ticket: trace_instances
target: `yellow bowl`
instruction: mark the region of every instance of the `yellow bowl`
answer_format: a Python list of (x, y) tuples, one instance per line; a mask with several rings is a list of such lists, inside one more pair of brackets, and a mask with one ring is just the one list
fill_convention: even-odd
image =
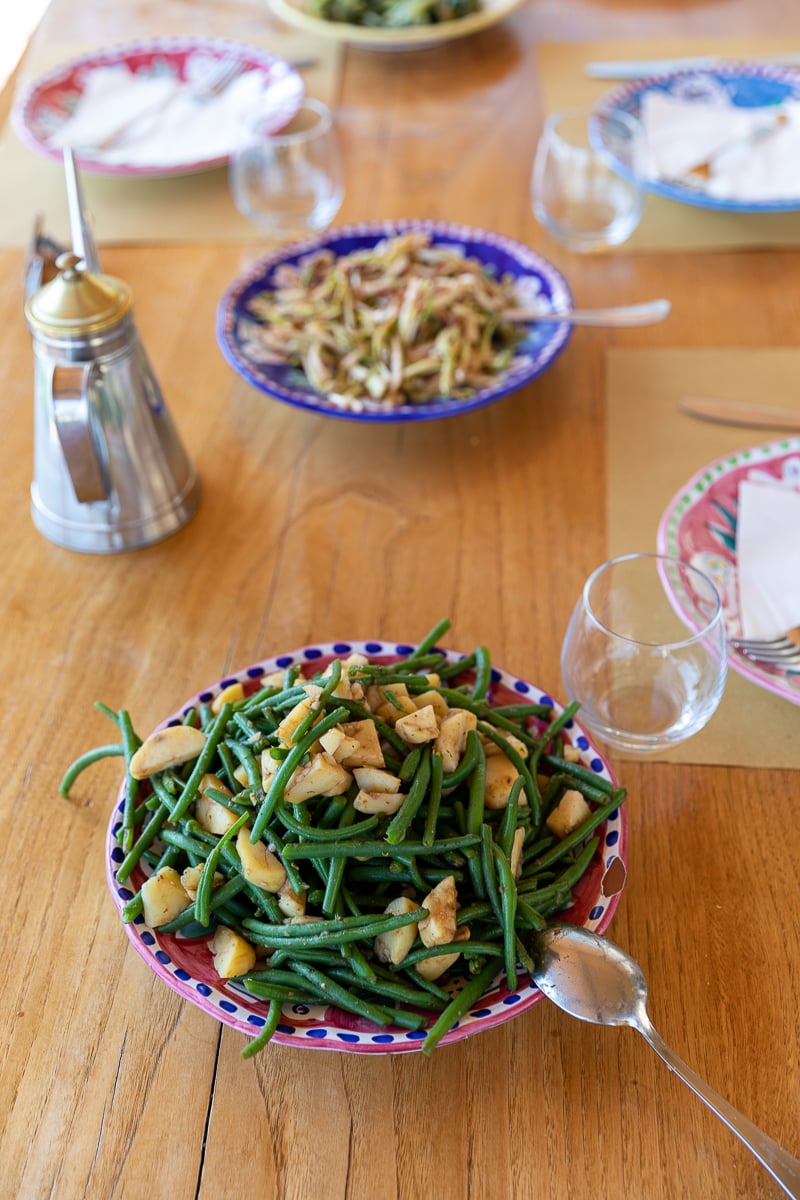
[(388, 51), (421, 49), (478, 32), (500, 22), (526, 0), (483, 0), (479, 11), (466, 16), (429, 25), (412, 26), (394, 29), (359, 25), (329, 20), (310, 15), (305, 9), (305, 0), (266, 0), (273, 13), (287, 24), (311, 34), (358, 46), (367, 49)]

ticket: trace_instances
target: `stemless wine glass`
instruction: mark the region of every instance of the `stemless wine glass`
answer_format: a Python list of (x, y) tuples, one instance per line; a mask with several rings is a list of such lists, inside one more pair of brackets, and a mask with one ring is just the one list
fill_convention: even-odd
[(581, 704), (577, 719), (606, 744), (632, 753), (662, 750), (695, 734), (711, 719), (723, 694), (727, 667), (725, 634), (721, 600), (712, 582), (700, 571), (679, 559), (641, 552), (614, 559), (598, 567), (587, 580), (572, 615), (562, 648), (562, 673), (568, 696)]
[(250, 125), (247, 139), (231, 156), (229, 167), (230, 186), (234, 201), (240, 212), (262, 228), (267, 234), (279, 241), (322, 231), (328, 226), (340, 208), (344, 195), (343, 166), (331, 112), (323, 102), (310, 98), (305, 101), (292, 121), (278, 133), (270, 133), (266, 123), (256, 117)]
[(574, 108), (554, 113), (547, 118), (536, 151), (531, 178), (531, 196), (533, 211), (540, 224), (570, 250), (581, 252), (604, 250), (626, 240), (639, 223), (644, 205), (644, 193), (636, 180), (644, 151), (644, 132), (639, 120), (620, 109), (602, 113), (588, 108)]

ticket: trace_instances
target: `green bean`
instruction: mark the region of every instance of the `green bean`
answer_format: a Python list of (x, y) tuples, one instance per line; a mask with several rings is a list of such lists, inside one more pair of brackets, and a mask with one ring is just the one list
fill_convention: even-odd
[(517, 826), (519, 797), (524, 781), (523, 776), (518, 775), (514, 782), (510, 791), (506, 808), (503, 815), (497, 841), (507, 858), (510, 858)]
[(138, 863), (144, 850), (148, 848), (159, 834), (169, 815), (169, 810), (163, 805), (159, 810), (155, 811), (116, 871), (115, 876), (117, 882), (122, 883), (128, 879)]
[(444, 789), (451, 790), (459, 786), (471, 777), (478, 763), (482, 748), (481, 742), (474, 730), (470, 730), (467, 734), (464, 754), (462, 756), (458, 766), (453, 772), (443, 776), (442, 785)]
[(237, 759), (245, 772), (249, 788), (260, 788), (262, 784), (262, 774), (260, 765), (257, 761), (252, 749), (234, 740), (226, 740), (225, 744)]
[(471, 694), (472, 700), (486, 700), (491, 682), (491, 660), (488, 648), (484, 646), (478, 646), (475, 651), (476, 667), (476, 675)]
[(444, 618), (436, 624), (411, 653), (405, 658), (405, 665), (410, 666), (416, 663), (431, 651), (439, 640), (450, 628), (451, 624), (448, 618)]
[(270, 945), (276, 940), (280, 946), (290, 942), (299, 944), (305, 942), (326, 946), (357, 940), (371, 940), (378, 935), (406, 925), (415, 924), (419, 919), (419, 911), (395, 915), (381, 914), (378, 918), (373, 914), (366, 914), (356, 917), (337, 917), (300, 925), (268, 924), (249, 918), (242, 923), (262, 945)]
[[(327, 879), (321, 907), (323, 913), (330, 916), (335, 912), (338, 895), (343, 878), (347, 860), (343, 858), (329, 862), (327, 869)], [(338, 829), (329, 831), (340, 837), (348, 836), (350, 829), (356, 827), (351, 824), (355, 817), (355, 809), (351, 804), (341, 814)]]
[(296, 727), (291, 736), (291, 741), (295, 744), (302, 740), (318, 719), (339, 683), (341, 678), (341, 659), (334, 659), (331, 665), (330, 674), (317, 700), (311, 703), (309, 710)]
[(517, 988), (516, 955), (516, 936), (515, 932), (517, 901), (517, 892), (516, 883), (508, 861), (501, 848), (495, 844), (493, 848), (498, 867), (498, 882), (501, 899), (505, 973), (509, 990), (513, 992)]
[(443, 759), (441, 754), (434, 749), (431, 754), (430, 773), (430, 784), (426, 816), (422, 840), (425, 847), (432, 847), (435, 841), (437, 824), (439, 816), (443, 786)]
[(226, 702), (222, 707), (207, 735), (205, 746), (198, 757), (178, 799), (169, 815), (171, 821), (175, 822), (183, 816), (195, 799), (201, 778), (208, 772), (230, 715), (231, 706)]
[(225, 846), (244, 825), (250, 813), (246, 812), (239, 817), (219, 839), (207, 857), (197, 888), (195, 899), (195, 915), (198, 922), (202, 925), (207, 926), (210, 918), (210, 902), (214, 873)]
[(444, 1010), (428, 1032), (422, 1044), (422, 1052), (429, 1056), (444, 1036), (479, 998), (494, 979), (496, 967), (493, 961), (484, 966), (480, 973), (467, 983), (461, 991)]
[(125, 793), (120, 841), (123, 850), (127, 852), (133, 844), (135, 835), (136, 821), (135, 807), (139, 788), (139, 780), (132, 776), (130, 772), (130, 764), (133, 756), (141, 744), (141, 740), (135, 732), (132, 725), (129, 713), (122, 708), (118, 714), (118, 724), (123, 737), (123, 744), (125, 749), (126, 773)]
[(286, 846), (286, 856), (292, 860), (323, 857), (353, 857), (357, 858), (386, 857), (405, 857), (411, 855), (424, 855), (432, 850), (442, 853), (447, 850), (471, 847), (479, 844), (479, 837), (470, 835), (438, 840), (431, 849), (421, 843), (403, 843), (397, 847), (390, 845), (384, 840), (371, 841), (358, 839), (320, 844), (311, 842)]
[(295, 970), (312, 984), (330, 1002), (347, 1011), (353, 1012), (382, 1026), (391, 1024), (391, 1019), (384, 1009), (358, 997), (311, 964), (299, 961), (295, 965)]
[(416, 747), (407, 754), (399, 769), (398, 776), (402, 784), (407, 784), (411, 782), (419, 767), (422, 755), (422, 748)]
[(541, 797), (536, 777), (535, 770), (510, 743), (509, 741), (485, 722), (478, 721), (478, 730), (490, 739), (494, 744), (498, 746), (523, 778), (523, 785), (531, 810), (532, 819), (537, 825), (541, 818)]
[(480, 865), (482, 869), (484, 893), (487, 897), (499, 924), (503, 924), (503, 913), (500, 892), (498, 885), (494, 857), (494, 845), (491, 827), (484, 823), (481, 827), (481, 848)]
[(403, 841), (410, 826), (425, 798), (428, 788), (431, 771), (430, 748), (426, 747), (422, 754), (418, 768), (402, 806), (393, 816), (386, 829), (384, 835), (386, 842), (391, 846), (396, 846)]
[(400, 966), (404, 968), (410, 967), (427, 958), (460, 953), (465, 957), (478, 956), (503, 957), (503, 947), (494, 942), (475, 940), (470, 939), (469, 941), (455, 942), (430, 947), (420, 946), (410, 951)]
[(59, 794), (66, 799), (76, 779), (87, 767), (104, 758), (108, 757), (125, 755), (125, 747), (121, 744), (107, 744), (95, 748), (83, 754), (72, 763), (63, 776), (59, 788)]
[(581, 842), (592, 832), (622, 803), (625, 793), (620, 789), (603, 805), (594, 810), (577, 829), (563, 838), (553, 847), (539, 858), (537, 867), (541, 868), (555, 862), (576, 845)]
[(541, 757), (542, 762), (575, 779), (596, 788), (609, 796), (615, 789), (615, 784), (579, 763), (573, 763), (567, 760), (561, 759), (545, 753)]
[(278, 1027), (281, 1017), (281, 1005), (279, 1001), (271, 999), (269, 1005), (268, 1016), (260, 1032), (252, 1039), (248, 1043), (240, 1053), (241, 1058), (245, 1059), (255, 1056), (271, 1039)]
[(252, 827), (251, 842), (255, 843), (260, 840), (270, 820), (275, 807), (282, 797), (286, 786), (295, 770), (299, 766), (307, 752), (317, 739), (335, 725), (341, 722), (346, 714), (346, 710), (339, 706), (319, 721), (309, 733), (294, 745), (275, 773)]

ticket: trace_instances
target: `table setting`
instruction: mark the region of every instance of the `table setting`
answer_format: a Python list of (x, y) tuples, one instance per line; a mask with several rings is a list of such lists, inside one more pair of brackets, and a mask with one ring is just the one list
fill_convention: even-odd
[(797, 847), (794, 816), (800, 694), (800, 448), (793, 294), (800, 282), (792, 144), (800, 71), (790, 52), (788, 0), (699, 12), (689, 38), (676, 14), (636, 4), (637, 32), (616, 5), (528, 0), (400, 19), (287, 0), (105, 9), (52, 0), (0, 104), (9, 203), (0, 219), (8, 422), (3, 447), (6, 782), (0, 803), (11, 919), (3, 957), (3, 1185), (18, 1197), (201, 1195), (524, 1197), (800, 1196)]

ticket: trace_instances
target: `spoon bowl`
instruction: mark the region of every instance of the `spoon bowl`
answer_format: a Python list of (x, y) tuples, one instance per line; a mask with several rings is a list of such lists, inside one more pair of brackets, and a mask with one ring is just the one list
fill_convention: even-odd
[(533, 979), (543, 994), (570, 1015), (591, 1023), (616, 1026), (629, 1025), (638, 1031), (667, 1065), (731, 1130), (751, 1151), (789, 1196), (800, 1198), (800, 1163), (717, 1094), (670, 1049), (653, 1027), (646, 1011), (647, 984), (640, 966), (619, 946), (582, 927), (561, 924), (535, 933), (529, 947), (535, 966)]

